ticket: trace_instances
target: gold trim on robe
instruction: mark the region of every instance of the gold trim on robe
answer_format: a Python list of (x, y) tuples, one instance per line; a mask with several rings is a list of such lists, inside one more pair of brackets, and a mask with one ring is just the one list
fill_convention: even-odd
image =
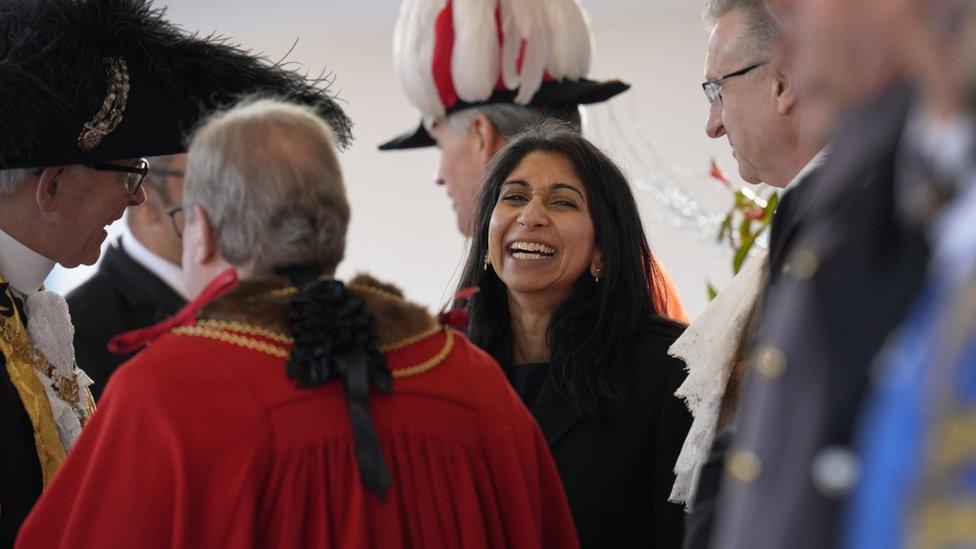
[[(66, 452), (60, 440), (50, 404), (44, 386), (35, 373), (33, 363), (30, 358), (31, 352), (36, 352), (30, 342), (24, 323), (16, 306), (12, 306), (12, 315), (3, 317), (0, 323), (0, 352), (4, 354), (6, 370), (12, 384), (16, 389), (32, 424), (36, 449), (43, 477), (43, 486), (47, 486), (64, 460)], [(6, 286), (5, 293), (13, 305), (14, 296), (10, 288)], [(0, 285), (5, 281), (0, 274)]]

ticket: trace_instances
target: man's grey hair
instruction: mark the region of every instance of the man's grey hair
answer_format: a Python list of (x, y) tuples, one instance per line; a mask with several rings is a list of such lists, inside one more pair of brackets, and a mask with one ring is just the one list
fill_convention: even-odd
[(506, 103), (497, 103), (464, 109), (452, 114), (448, 118), (448, 122), (456, 133), (463, 133), (469, 130), (472, 120), (479, 114), (484, 115), (496, 128), (503, 139), (509, 140), (530, 127), (534, 127), (549, 119), (556, 119), (566, 124), (576, 132), (581, 133), (581, 118), (578, 107), (564, 111), (553, 111)]
[(710, 25), (714, 25), (723, 17), (732, 12), (742, 12), (745, 18), (745, 24), (738, 39), (738, 46), (744, 55), (770, 56), (773, 51), (780, 32), (779, 26), (766, 7), (764, 0), (707, 0), (703, 13), (705, 19)]
[(15, 192), (28, 180), (33, 176), (30, 169), (7, 169), (5, 170), (0, 170), (0, 197), (9, 196)]
[(247, 100), (227, 111), (214, 115), (195, 132), (190, 143), (183, 199), (191, 217), (193, 204), (199, 205), (206, 211), (222, 256), (234, 266), (250, 265), (255, 275), (270, 275), (279, 267), (299, 264), (318, 268), (324, 274), (332, 275), (344, 254), (346, 234), (350, 214), (333, 133), (325, 121), (310, 108), (271, 99)]

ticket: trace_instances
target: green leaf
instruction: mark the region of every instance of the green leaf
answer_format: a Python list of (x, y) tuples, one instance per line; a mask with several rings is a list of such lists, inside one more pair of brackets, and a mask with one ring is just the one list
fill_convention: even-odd
[(733, 214), (735, 210), (733, 208), (726, 216), (720, 226), (716, 239), (717, 242), (722, 242), (723, 238), (731, 227), (733, 222)]
[(735, 193), (735, 205), (736, 209), (742, 211), (750, 208), (755, 206), (754, 202), (740, 190)]
[(718, 293), (711, 283), (706, 281), (706, 285), (707, 299), (709, 302), (715, 299)]
[(780, 194), (774, 191), (767, 198), (767, 204), (765, 210), (765, 217), (771, 218), (775, 211), (778, 206), (780, 199)]
[(754, 244), (759, 232), (750, 235), (750, 236), (742, 241), (733, 259), (733, 273), (738, 274), (751, 248)]
[(740, 246), (746, 241), (750, 239), (754, 239), (751, 229), (752, 221), (750, 218), (744, 216), (740, 222), (738, 231), (739, 241)]

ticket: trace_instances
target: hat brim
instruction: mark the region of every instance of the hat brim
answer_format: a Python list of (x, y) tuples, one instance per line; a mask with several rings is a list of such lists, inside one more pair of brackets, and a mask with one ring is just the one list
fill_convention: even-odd
[[(565, 80), (544, 82), (528, 106), (553, 111), (561, 111), (581, 105), (603, 102), (629, 89), (630, 85), (619, 80), (612, 80), (601, 82), (586, 79), (574, 80)], [(378, 146), (381, 151), (420, 148), (437, 145), (422, 123), (414, 130), (408, 131)], [(513, 103), (517, 92), (513, 90), (502, 90), (494, 93), (488, 100), (474, 103), (459, 101), (446, 111), (449, 114), (469, 108), (498, 103)]]
[(427, 131), (422, 121), (415, 130), (406, 132), (378, 146), (380, 151), (422, 148), (426, 147), (435, 146), (436, 142)]

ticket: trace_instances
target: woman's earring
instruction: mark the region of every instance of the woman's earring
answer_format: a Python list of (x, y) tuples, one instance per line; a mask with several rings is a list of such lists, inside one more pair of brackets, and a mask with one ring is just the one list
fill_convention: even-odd
[(490, 264), (488, 253), (486, 252), (484, 259), (483, 271), (484, 269), (486, 272)]
[(594, 267), (592, 268), (591, 269), (591, 273), (594, 278), (594, 281), (598, 283), (600, 279), (600, 276), (602, 272), (602, 268), (600, 267)]

